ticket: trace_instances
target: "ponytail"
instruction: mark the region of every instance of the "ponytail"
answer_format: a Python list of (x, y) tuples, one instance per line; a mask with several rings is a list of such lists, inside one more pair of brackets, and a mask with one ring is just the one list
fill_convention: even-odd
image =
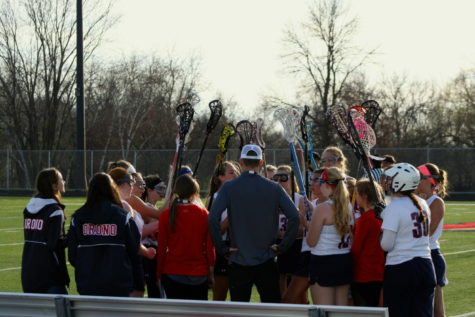
[(177, 197), (175, 197), (172, 202), (169, 215), (170, 226), (173, 232), (175, 229), (175, 223), (177, 210), (177, 206), (179, 202), (179, 198)]
[(416, 194), (412, 191), (401, 191), (400, 194), (405, 195), (403, 196), (409, 197), (417, 209), (419, 210), (420, 216), (419, 220), (424, 223), (427, 219), (427, 215), (422, 208), (419, 201), (418, 200)]
[(439, 169), (439, 173), (438, 194), (441, 198), (443, 198), (447, 197), (448, 193), (447, 194), (448, 180), (448, 176), (446, 171), (442, 169)]
[(329, 186), (333, 188), (333, 191), (330, 197), (333, 201), (334, 212), (335, 222), (335, 226), (338, 233), (342, 236), (346, 235), (350, 232), (350, 228), (351, 214), (349, 208), (350, 201), (349, 200), (349, 194), (344, 181), (344, 176), (341, 170), (335, 166), (331, 168), (327, 169), (322, 173), (322, 177)]

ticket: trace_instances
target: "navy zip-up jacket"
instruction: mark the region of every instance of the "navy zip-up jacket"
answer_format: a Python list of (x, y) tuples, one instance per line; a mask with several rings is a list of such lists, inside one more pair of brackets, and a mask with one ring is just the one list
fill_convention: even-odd
[(83, 206), (73, 215), (68, 234), (68, 241), (69, 245), (68, 256), (70, 262), (75, 268), (75, 275), (78, 293), (82, 295), (113, 296), (127, 296), (133, 291), (133, 264), (136, 260), (140, 243), (140, 234), (136, 225), (127, 211), (107, 201), (102, 201), (92, 206)]
[[(283, 212), (288, 219), (286, 231), (281, 243), (277, 246), (281, 252), (285, 252), (292, 244), (296, 237), (299, 225), (299, 214), (294, 204), (280, 185), (265, 178), (253, 172), (244, 172), (237, 178), (223, 184), (213, 205), (209, 217), (210, 232), (217, 251), (224, 255), (229, 254), (229, 261), (245, 266), (252, 266), (261, 264), (277, 256), (270, 246), (275, 243), (278, 230), (279, 210)], [(240, 250), (229, 253), (229, 249), (222, 240), (220, 223), (222, 212), (227, 208), (231, 246)]]
[(57, 202), (55, 199), (36, 196), (30, 200), (24, 211), (24, 244), (22, 260), (21, 276), (23, 291), (31, 293), (46, 293), (51, 286), (65, 286), (69, 285), (69, 277), (66, 266), (65, 253), (66, 241), (64, 229), (64, 211), (65, 206)]

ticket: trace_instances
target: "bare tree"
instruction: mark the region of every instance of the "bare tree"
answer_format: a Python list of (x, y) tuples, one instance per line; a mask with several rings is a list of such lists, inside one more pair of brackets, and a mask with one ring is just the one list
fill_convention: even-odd
[[(73, 131), (74, 124), (72, 111), (75, 104), (75, 40), (76, 20), (74, 0), (20, 0), (16, 1), (2, 0), (0, 4), (0, 121), (4, 128), (14, 150), (64, 149), (73, 147)], [(90, 57), (99, 44), (105, 31), (111, 26), (113, 21), (109, 17), (111, 7), (110, 2), (98, 2), (85, 1), (84, 6), (85, 17), (84, 48), (86, 58)], [(28, 162), (23, 157), (21, 165), (32, 166), (32, 161)], [(32, 175), (22, 175), (21, 179), (30, 180)]]
[(357, 29), (357, 18), (347, 18), (347, 11), (343, 6), (341, 0), (316, 0), (309, 9), (309, 20), (301, 25), (299, 31), (288, 29), (285, 34), (285, 42), (288, 52), (282, 56), (287, 62), (289, 72), (302, 79), (301, 95), (306, 97), (305, 103), (312, 106), (313, 114), (316, 118), (317, 134), (321, 136), (318, 140), (319, 146), (325, 146), (332, 142), (334, 134), (330, 129), (324, 115), (330, 106), (342, 102), (342, 95), (346, 84), (369, 59), (374, 54), (375, 50), (364, 51), (352, 45), (352, 40)]

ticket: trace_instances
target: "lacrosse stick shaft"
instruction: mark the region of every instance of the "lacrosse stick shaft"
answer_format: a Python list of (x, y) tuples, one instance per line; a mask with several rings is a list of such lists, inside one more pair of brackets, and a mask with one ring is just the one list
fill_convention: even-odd
[(309, 203), (307, 196), (307, 192), (305, 191), (305, 187), (303, 182), (302, 175), (300, 171), (300, 169), (296, 152), (294, 144), (290, 141), (290, 149), (294, 166), (295, 172), (299, 185), (302, 189), (302, 194), (304, 198), (304, 202), (306, 209), (306, 213), (307, 219), (310, 219), (312, 210)]
[(197, 174), (198, 169), (203, 153), (208, 140), (209, 134), (206, 134), (204, 141), (199, 154), (197, 161), (193, 170), (193, 176), (194, 178)]

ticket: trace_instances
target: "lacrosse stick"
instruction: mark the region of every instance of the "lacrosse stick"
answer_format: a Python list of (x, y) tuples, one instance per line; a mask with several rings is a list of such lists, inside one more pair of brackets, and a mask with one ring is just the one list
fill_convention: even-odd
[(198, 159), (193, 170), (193, 176), (197, 176), (197, 171), (203, 154), (208, 138), (211, 133), (215, 128), (221, 116), (223, 111), (221, 102), (218, 100), (214, 100), (209, 103), (210, 113), (211, 111), (210, 117), (208, 121), (206, 131), (206, 135), (201, 149), (199, 154)]
[[(218, 142), (218, 148), (219, 152), (216, 157), (216, 162), (215, 171), (217, 172), (220, 170), (225, 158), (225, 156), (227, 152), (230, 139), (235, 133), (235, 128), (230, 122), (223, 127)], [(210, 209), (211, 208), (214, 197), (214, 192), (211, 192), (209, 195), (208, 209)]]
[(240, 145), (239, 149), (242, 150), (242, 147), (247, 144), (251, 144), (253, 140), (255, 137), (255, 132), (254, 126), (250, 121), (246, 120), (241, 120), (243, 121), (239, 121), (236, 125), (236, 131), (239, 136), (240, 140)]
[(187, 135), (190, 130), (194, 113), (193, 105), (187, 102), (185, 102), (177, 106), (176, 110), (178, 114), (176, 118), (176, 121), (178, 125), (178, 131), (176, 139), (176, 151), (172, 163), (169, 174), (169, 182), (165, 196), (165, 201), (168, 201), (171, 196), (172, 191), (176, 178), (178, 171), (181, 167), (182, 158), (183, 154), (183, 150)]
[(307, 221), (311, 219), (311, 215), (312, 209), (308, 200), (307, 195), (301, 173), (295, 148), (294, 143), (296, 139), (296, 132), (298, 128), (302, 114), (299, 108), (292, 107), (280, 108), (274, 111), (274, 119), (278, 120), (282, 124), (284, 131), (284, 137), (289, 143), (290, 150), (293, 162), (294, 167), (294, 171), (297, 177), (298, 182), (303, 194), (306, 211), (306, 215)]
[(305, 188), (306, 192), (309, 192), (309, 162), (308, 155), (309, 157), (308, 144), (308, 134), (306, 118), (308, 115), (310, 110), (308, 106), (304, 106), (304, 108), (300, 122), (300, 129), (303, 142), (303, 146), (302, 148), (304, 152), (304, 162), (305, 184)]
[(306, 125), (308, 140), (308, 153), (311, 165), (312, 165), (314, 171), (315, 170), (318, 168), (318, 165), (313, 154), (314, 149), (313, 146), (313, 137), (312, 139), (313, 131), (313, 123), (309, 122)]
[(375, 128), (376, 122), (379, 117), (380, 113), (381, 115), (382, 110), (380, 106), (376, 101), (372, 100), (368, 100), (364, 102), (359, 106), (363, 109), (364, 115), (364, 119), (373, 129), (374, 130)]
[(254, 127), (255, 141), (258, 146), (262, 149), (263, 159), (264, 177), (266, 177), (266, 169), (265, 150), (266, 146), (265, 142), (263, 138), (262, 131), (264, 123), (264, 121), (262, 118), (258, 118), (254, 123)]
[(381, 212), (385, 206), (383, 201), (377, 191), (371, 171), (371, 165), (369, 157), (371, 148), (376, 144), (376, 139), (374, 131), (368, 123), (364, 119), (361, 112), (351, 107), (348, 112), (348, 125), (349, 131), (354, 141), (355, 147), (358, 152), (358, 156), (362, 162), (363, 166), (370, 181), (372, 192), (373, 190), (374, 197), (377, 197), (378, 201), (375, 205), (375, 211), (378, 218)]

